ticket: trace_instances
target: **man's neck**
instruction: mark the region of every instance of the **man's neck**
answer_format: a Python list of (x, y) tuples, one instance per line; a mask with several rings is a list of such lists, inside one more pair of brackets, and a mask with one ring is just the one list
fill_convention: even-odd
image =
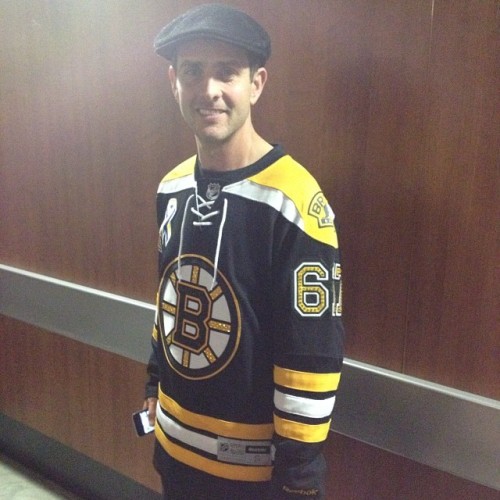
[(248, 141), (234, 140), (221, 144), (202, 143), (201, 141), (197, 140), (198, 159), (203, 169), (218, 171), (224, 171), (233, 170), (245, 167), (256, 162), (271, 150), (274, 147), (256, 133), (254, 132)]

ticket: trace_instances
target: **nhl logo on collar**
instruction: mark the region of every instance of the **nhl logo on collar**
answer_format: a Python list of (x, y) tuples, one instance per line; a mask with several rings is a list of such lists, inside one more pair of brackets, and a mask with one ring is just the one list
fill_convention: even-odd
[(206, 197), (209, 200), (215, 200), (219, 196), (221, 189), (221, 185), (218, 183), (209, 183), (207, 188)]

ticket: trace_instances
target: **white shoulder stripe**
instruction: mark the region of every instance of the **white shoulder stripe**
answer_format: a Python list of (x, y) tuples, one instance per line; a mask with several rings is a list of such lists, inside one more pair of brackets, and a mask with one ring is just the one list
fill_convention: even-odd
[(247, 179), (241, 181), (224, 187), (223, 191), (268, 205), (278, 211), (288, 220), (297, 226), (304, 231), (304, 224), (301, 215), (294, 202), (281, 191), (273, 188), (255, 183)]
[(332, 413), (335, 402), (335, 396), (322, 400), (317, 400), (285, 394), (275, 389), (274, 396), (274, 404), (277, 409), (284, 412), (300, 416), (311, 418), (320, 418), (329, 417)]

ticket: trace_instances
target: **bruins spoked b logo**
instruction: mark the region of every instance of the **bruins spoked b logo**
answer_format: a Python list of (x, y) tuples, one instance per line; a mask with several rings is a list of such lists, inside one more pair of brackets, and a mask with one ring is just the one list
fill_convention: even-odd
[(222, 371), (232, 360), (238, 348), (241, 332), (241, 322), (239, 306), (234, 292), (225, 277), (218, 270), (215, 285), (212, 290), (214, 268), (209, 259), (196, 255), (183, 255), (179, 267), (177, 258), (170, 263), (165, 270), (160, 284), (158, 306), (158, 322), (166, 357), (172, 369), (184, 377), (190, 379), (207, 379)]

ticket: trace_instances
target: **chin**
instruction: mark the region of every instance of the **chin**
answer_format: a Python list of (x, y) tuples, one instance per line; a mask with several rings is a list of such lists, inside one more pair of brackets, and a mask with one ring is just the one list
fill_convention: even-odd
[(211, 133), (206, 131), (196, 134), (199, 141), (203, 144), (212, 145), (221, 144), (226, 143), (229, 138), (227, 134), (217, 133)]

